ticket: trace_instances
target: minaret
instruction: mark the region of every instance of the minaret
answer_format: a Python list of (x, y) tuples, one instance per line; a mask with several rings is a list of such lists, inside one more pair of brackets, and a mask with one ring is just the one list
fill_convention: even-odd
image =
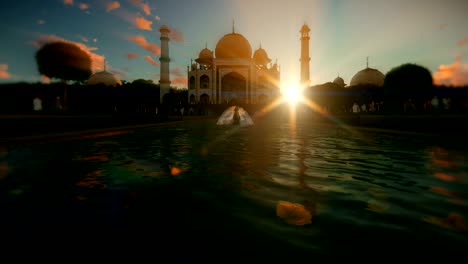
[(300, 81), (301, 85), (309, 85), (310, 80), (309, 71), (309, 64), (310, 60), (309, 53), (309, 42), (310, 38), (309, 36), (310, 28), (304, 23), (300, 31), (301, 35), (301, 56), (300, 60), (301, 64), (301, 79)]
[(161, 102), (164, 95), (169, 93), (171, 81), (170, 82), (169, 65), (170, 60), (169, 53), (169, 36), (170, 30), (168, 26), (162, 25), (159, 29), (160, 34), (161, 46), (161, 55), (159, 59), (160, 63), (160, 78), (159, 82), (160, 86), (160, 98)]

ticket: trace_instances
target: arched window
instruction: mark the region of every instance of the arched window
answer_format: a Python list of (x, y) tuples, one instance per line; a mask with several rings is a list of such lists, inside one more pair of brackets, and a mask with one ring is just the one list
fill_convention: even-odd
[(200, 103), (205, 104), (209, 104), (209, 95), (206, 94), (202, 94), (200, 97)]
[(191, 77), (190, 78), (189, 85), (189, 89), (195, 89), (195, 77), (193, 76)]
[(240, 74), (235, 72), (231, 72), (223, 77), (221, 84), (222, 86), (223, 100), (231, 100), (235, 99), (239, 103), (245, 103), (247, 98), (246, 89), (247, 82), (245, 78)]
[(203, 89), (208, 89), (209, 87), (209, 77), (207, 75), (203, 75), (202, 77), (201, 75), (200, 82), (200, 88)]
[(263, 76), (261, 76), (260, 78), (259, 76), (258, 83), (258, 89), (266, 89), (270, 86), (269, 85), (267, 77)]

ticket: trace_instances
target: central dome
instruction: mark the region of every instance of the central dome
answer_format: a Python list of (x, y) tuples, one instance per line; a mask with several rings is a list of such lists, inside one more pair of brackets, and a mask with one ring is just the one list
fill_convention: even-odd
[(215, 53), (216, 58), (237, 58), (250, 59), (252, 55), (252, 50), (249, 42), (243, 35), (235, 33), (231, 33), (223, 36), (218, 42), (216, 46)]

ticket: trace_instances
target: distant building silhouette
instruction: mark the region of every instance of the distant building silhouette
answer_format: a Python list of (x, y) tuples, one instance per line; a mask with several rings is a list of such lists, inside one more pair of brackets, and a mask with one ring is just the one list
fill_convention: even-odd
[(118, 86), (122, 85), (122, 83), (120, 79), (115, 75), (107, 71), (106, 70), (106, 63), (104, 60), (104, 70), (99, 72), (97, 72), (90, 76), (89, 80), (87, 82), (88, 85), (97, 85), (114, 86)]
[(104, 70), (105, 71), (98, 72), (92, 75), (86, 84), (91, 85), (97, 85), (114, 86), (118, 86), (122, 85), (122, 83), (120, 79), (115, 75), (111, 73)]
[(339, 76), (338, 76), (334, 79), (333, 83), (340, 87), (340, 88), (344, 88), (346, 85), (343, 79), (344, 78), (342, 78)]

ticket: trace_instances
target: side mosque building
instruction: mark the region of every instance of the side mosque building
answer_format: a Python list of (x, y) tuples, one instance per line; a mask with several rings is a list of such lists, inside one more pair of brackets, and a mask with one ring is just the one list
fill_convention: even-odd
[(361, 86), (367, 86), (382, 87), (384, 83), (385, 75), (377, 69), (371, 68), (368, 65), (368, 60), (365, 68), (359, 71), (352, 77), (349, 86), (345, 83), (344, 79), (338, 76), (333, 80), (333, 83), (342, 88), (351, 88)]
[(200, 51), (197, 59), (188, 67), (188, 98), (190, 103), (206, 103), (219, 104), (232, 102), (252, 104), (263, 103), (267, 102), (280, 95), (280, 68), (276, 62), (272, 63), (266, 51), (260, 46), (252, 55), (252, 48), (249, 42), (242, 34), (236, 33), (233, 25), (232, 32), (225, 35), (217, 42), (214, 52), (206, 47)]
[(120, 79), (115, 75), (107, 71), (106, 70), (106, 63), (104, 60), (104, 70), (99, 72), (97, 72), (91, 75), (87, 82), (87, 85), (96, 85), (115, 86), (113, 87), (122, 85), (122, 83)]
[[(301, 38), (300, 36), (301, 46), (301, 55), (300, 59), (301, 65), (300, 81), (301, 85), (308, 87), (310, 85), (309, 66), (310, 62), (309, 49), (309, 44), (310, 38), (309, 33), (311, 30), (305, 22), (300, 30)], [(350, 84), (347, 88), (357, 87), (355, 86), (369, 85), (379, 87), (383, 86), (385, 77), (383, 73), (376, 69), (369, 68), (368, 57), (367, 62), (366, 68), (356, 73), (352, 78)], [(344, 88), (346, 85), (344, 80), (339, 75), (334, 79), (333, 83), (340, 87)]]

